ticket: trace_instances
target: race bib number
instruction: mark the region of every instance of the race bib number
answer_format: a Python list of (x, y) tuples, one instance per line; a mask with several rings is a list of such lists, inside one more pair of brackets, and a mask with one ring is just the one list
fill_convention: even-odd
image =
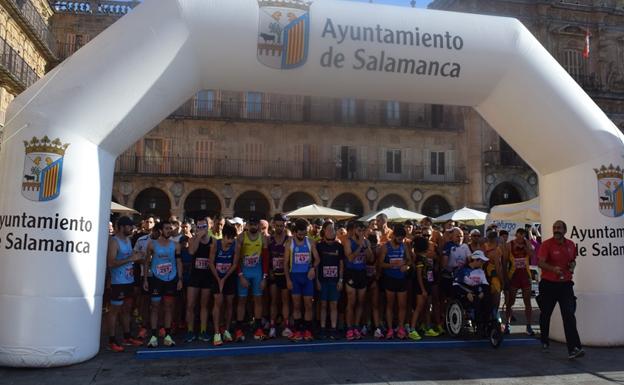
[(295, 253), (294, 258), (296, 264), (308, 264), (310, 261), (310, 253)]
[(361, 264), (364, 263), (366, 258), (365, 255), (360, 253), (354, 258), (353, 263), (357, 264)]
[(206, 258), (196, 258), (195, 263), (195, 268), (198, 269), (208, 269), (208, 264), (209, 260)]
[(323, 277), (328, 278), (337, 278), (338, 276), (338, 266), (323, 266)]
[(244, 266), (250, 268), (255, 267), (259, 262), (259, 255), (255, 254), (253, 255), (244, 257)]
[(229, 270), (231, 267), (231, 263), (217, 263), (216, 265), (216, 269), (219, 274), (226, 274)]
[(171, 273), (172, 271), (172, 267), (173, 267), (171, 263), (164, 263), (156, 266), (156, 270), (159, 275), (167, 275)]
[(389, 261), (390, 265), (391, 265), (395, 268), (397, 268), (401, 266), (403, 262), (403, 258), (390, 258)]
[(433, 271), (429, 270), (428, 272), (427, 270), (427, 281), (429, 282), (433, 282), (434, 280), (434, 275)]
[(375, 266), (367, 265), (366, 269), (367, 275), (367, 277), (370, 277), (375, 276), (376, 272), (376, 268)]
[(522, 269), (526, 268), (526, 262), (525, 258), (518, 258), (514, 260), (515, 264), (515, 268), (518, 269)]
[(125, 277), (128, 279), (134, 279), (134, 267), (132, 266), (127, 266), (125, 270)]
[(272, 262), (273, 270), (276, 271), (282, 271), (284, 268), (284, 258), (273, 258)]

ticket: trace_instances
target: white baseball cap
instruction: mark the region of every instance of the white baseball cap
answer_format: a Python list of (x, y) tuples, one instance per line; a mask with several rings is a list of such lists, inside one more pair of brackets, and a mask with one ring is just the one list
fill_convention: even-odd
[(484, 251), (478, 250), (476, 250), (471, 256), (472, 259), (479, 259), (483, 261), (489, 261), (489, 257), (488, 259), (483, 252)]
[(244, 225), (244, 222), (242, 218), (238, 217), (234, 217), (234, 218), (228, 220), (230, 224), (237, 225), (235, 224)]

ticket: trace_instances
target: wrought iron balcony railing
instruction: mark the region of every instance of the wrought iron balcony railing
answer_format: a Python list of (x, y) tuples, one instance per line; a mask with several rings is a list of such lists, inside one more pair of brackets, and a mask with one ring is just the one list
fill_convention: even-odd
[(14, 49), (2, 38), (0, 38), (0, 78), (5, 82), (12, 92), (16, 94), (20, 93), (33, 84), (39, 79), (39, 77), (33, 68), (29, 66), (19, 52)]
[(35, 45), (43, 51), (48, 60), (54, 60), (56, 57), (54, 49), (56, 40), (45, 19), (39, 12), (33, 3), (29, 0), (5, 0), (9, 8), (15, 18), (23, 24), (25, 32), (31, 36)]
[(506, 167), (525, 168), (529, 169), (530, 168), (524, 161), (516, 152), (512, 151), (500, 151), (490, 150), (484, 152), (484, 167)]

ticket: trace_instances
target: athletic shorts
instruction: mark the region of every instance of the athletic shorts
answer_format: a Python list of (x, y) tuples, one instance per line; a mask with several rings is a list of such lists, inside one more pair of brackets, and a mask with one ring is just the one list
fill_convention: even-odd
[(237, 291), (237, 283), (239, 280), (236, 274), (231, 274), (226, 280), (223, 287), (223, 291), (221, 293), (219, 289), (219, 284), (217, 280), (213, 277), (211, 281), (211, 290), (213, 294), (221, 294), (225, 296), (235, 295)]
[(385, 291), (393, 292), (398, 293), (406, 292), (407, 288), (407, 278), (400, 279), (387, 276), (384, 276), (384, 287)]
[(453, 282), (453, 278), (447, 276), (447, 272), (441, 276), (441, 277), (439, 286), (441, 295), (447, 298), (454, 298)]
[(152, 297), (152, 301), (159, 301), (163, 297), (176, 297), (179, 292), (177, 289), (177, 285), (178, 281), (177, 277), (171, 281), (164, 281), (159, 279), (155, 277), (148, 278), (150, 296)]
[(283, 290), (287, 289), (287, 286), (286, 279), (285, 275), (274, 275), (274, 277), (268, 281), (269, 285), (277, 285), (278, 289)]
[[(417, 279), (413, 280), (414, 292), (415, 295), (419, 295), (423, 294), (419, 283)], [(431, 295), (432, 291), (431, 289), (432, 287), (432, 283), (424, 279), (423, 283), (428, 295)]]
[(133, 265), (134, 283), (135, 286), (142, 286), (142, 282), (143, 282), (141, 274), (141, 269), (142, 264), (136, 261)]
[(247, 297), (248, 295), (249, 289), (251, 289), (253, 296), (262, 296), (263, 294), (261, 287), (261, 282), (263, 278), (263, 274), (262, 270), (258, 269), (258, 270), (243, 272), (243, 276), (248, 280), (249, 286), (248, 288), (243, 287), (240, 282), (240, 279), (237, 279), (238, 285), (238, 293), (239, 297)]
[(134, 282), (130, 284), (111, 284), (111, 299), (110, 301), (112, 305), (118, 306), (122, 305), (124, 301), (128, 298), (132, 298), (134, 291), (134, 286), (135, 288)]
[(298, 295), (306, 297), (312, 297), (314, 294), (314, 280), (310, 280), (308, 277), (308, 273), (290, 273), (290, 277), (292, 282), (292, 286), (291, 295)]
[(527, 289), (531, 287), (531, 284), (528, 272), (524, 269), (519, 269), (514, 272), (510, 284), (510, 288), (521, 289)]
[(188, 283), (188, 287), (198, 288), (203, 289), (210, 289), (212, 286), (212, 282), (214, 278), (211, 271), (207, 269), (192, 269), (191, 271), (190, 278)]
[(344, 282), (349, 286), (357, 290), (366, 289), (367, 285), (367, 281), (366, 270), (358, 270), (346, 269), (344, 273)]
[(333, 302), (337, 302), (339, 298), (339, 292), (337, 288), (337, 283), (335, 282), (325, 281), (321, 283), (320, 300), (323, 301)]

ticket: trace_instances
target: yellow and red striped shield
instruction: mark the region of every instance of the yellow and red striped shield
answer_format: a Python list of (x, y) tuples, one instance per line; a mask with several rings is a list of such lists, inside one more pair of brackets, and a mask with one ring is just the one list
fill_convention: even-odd
[(59, 196), (60, 192), (61, 181), (62, 173), (63, 157), (62, 157), (52, 163), (41, 172), (41, 181), (39, 201), (47, 201), (52, 200)]
[(282, 69), (290, 69), (298, 67), (304, 64), (306, 61), (308, 53), (309, 31), (309, 13), (306, 13), (293, 21), (284, 29), (284, 49), (282, 53)]

